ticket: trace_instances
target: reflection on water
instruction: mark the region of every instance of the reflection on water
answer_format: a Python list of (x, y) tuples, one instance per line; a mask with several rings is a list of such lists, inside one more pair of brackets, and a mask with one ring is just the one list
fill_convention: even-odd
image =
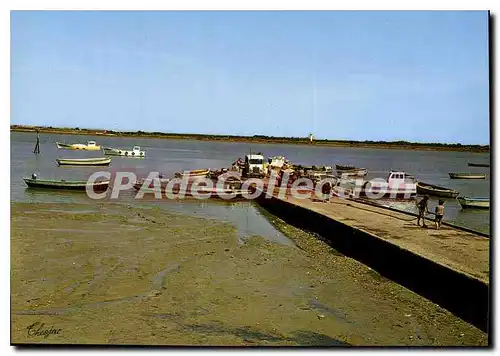
[[(406, 150), (329, 147), (300, 145), (241, 143), (204, 141), (106, 137), (75, 135), (40, 134), (41, 155), (34, 155), (32, 151), (35, 143), (36, 133), (15, 133), (11, 134), (11, 201), (43, 201), (70, 202), (89, 201), (85, 194), (68, 192), (36, 191), (28, 189), (22, 179), (36, 171), (41, 179), (87, 179), (93, 172), (105, 170), (110, 172), (123, 171), (135, 172), (139, 176), (145, 176), (151, 171), (161, 172), (166, 176), (172, 176), (175, 172), (191, 169), (228, 167), (238, 158), (252, 151), (262, 151), (265, 156), (284, 155), (294, 163), (308, 165), (328, 165), (333, 166), (337, 163), (350, 164), (368, 169), (367, 179), (379, 177), (385, 178), (390, 170), (403, 170), (417, 177), (421, 181), (455, 189), (465, 196), (490, 196), (490, 173), (485, 180), (449, 180), (448, 172), (490, 172), (489, 168), (477, 167), (468, 167), (468, 162), (481, 163), (488, 163), (490, 156), (484, 153)], [(58, 167), (55, 158), (100, 157), (103, 152), (58, 150), (54, 141), (72, 143), (94, 140), (102, 146), (130, 148), (137, 144), (146, 151), (146, 158), (140, 160), (122, 157), (113, 157), (110, 167)], [(259, 215), (250, 208), (236, 205), (232, 213), (227, 212), (234, 208), (223, 208), (209, 201), (191, 203), (175, 202), (171, 204), (163, 204), (174, 210), (184, 210), (185, 212), (230, 220), (229, 215), (239, 221), (249, 213), (251, 218)], [(455, 199), (446, 199), (445, 212), (445, 220), (489, 233), (489, 211), (463, 210)], [(415, 211), (414, 203), (397, 203), (391, 202), (387, 204), (406, 210)], [(430, 209), (433, 210), (439, 198), (431, 198)], [(255, 226), (251, 226), (244, 234), (256, 234)]]

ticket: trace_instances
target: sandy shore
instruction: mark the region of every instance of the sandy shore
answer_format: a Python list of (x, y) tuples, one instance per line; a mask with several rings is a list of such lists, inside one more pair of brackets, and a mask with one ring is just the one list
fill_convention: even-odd
[(273, 223), (296, 244), (289, 246), (267, 241), (257, 235), (241, 242), (234, 227), (222, 222), (166, 212), (157, 208), (143, 208), (107, 203), (88, 205), (11, 203), (11, 343), (43, 343), (157, 345), (255, 345), (264, 346), (287, 345), (293, 346), (358, 345), (487, 345), (489, 336), (445, 310), (410, 291), (386, 279), (367, 267), (338, 253), (316, 237), (289, 226), (273, 217)]

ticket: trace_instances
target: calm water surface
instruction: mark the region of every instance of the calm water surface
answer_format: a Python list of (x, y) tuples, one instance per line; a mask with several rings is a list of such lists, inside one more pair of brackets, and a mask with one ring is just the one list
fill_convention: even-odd
[[(415, 176), (421, 181), (456, 189), (464, 196), (490, 197), (490, 183), (489, 168), (468, 167), (467, 162), (489, 163), (490, 155), (483, 153), (380, 149), (321, 147), (298, 145), (219, 142), (134, 138), (126, 138), (74, 135), (40, 134), (41, 155), (32, 154), (37, 134), (12, 132), (11, 137), (11, 201), (49, 202), (77, 202), (88, 198), (83, 194), (67, 192), (44, 192), (28, 189), (22, 179), (35, 171), (41, 179), (87, 179), (92, 172), (106, 170), (113, 172), (121, 170), (134, 172), (139, 176), (145, 176), (151, 171), (161, 172), (168, 177), (179, 171), (189, 169), (229, 167), (236, 159), (250, 152), (260, 151), (266, 156), (283, 155), (296, 164), (319, 165), (351, 164), (369, 169), (367, 179), (378, 177), (386, 178), (391, 169), (403, 170)], [(185, 201), (162, 202), (161, 206), (174, 211), (231, 221), (243, 235), (257, 234), (286, 243), (286, 239), (269, 224), (251, 202), (225, 203), (206, 201)], [(54, 142), (78, 143), (95, 140), (99, 145), (129, 149), (136, 145), (147, 151), (145, 159), (113, 157), (110, 167), (58, 167), (55, 158), (101, 157), (103, 152), (58, 150)], [(489, 233), (490, 210), (463, 210), (455, 199), (447, 199), (445, 217), (447, 221)], [(489, 174), (487, 180), (450, 180), (448, 172), (485, 172)], [(414, 203), (388, 203), (403, 210), (414, 211)], [(437, 203), (437, 198), (431, 198), (431, 210)]]

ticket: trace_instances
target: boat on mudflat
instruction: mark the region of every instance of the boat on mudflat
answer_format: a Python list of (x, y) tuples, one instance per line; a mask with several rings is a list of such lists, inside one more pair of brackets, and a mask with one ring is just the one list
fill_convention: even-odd
[(463, 208), (470, 208), (489, 209), (490, 207), (490, 199), (485, 197), (466, 197), (460, 196), (456, 198), (460, 204)]
[(111, 180), (97, 181), (92, 184), (89, 184), (88, 181), (80, 181), (76, 180), (72, 181), (62, 180), (46, 180), (38, 179), (35, 174), (30, 178), (23, 178), (28, 187), (33, 188), (57, 189), (72, 190), (86, 190), (87, 186), (91, 187), (96, 191), (103, 191), (107, 190)]
[(56, 142), (56, 144), (57, 148), (61, 149), (78, 150), (93, 150), (91, 151), (101, 150), (101, 146), (97, 145), (95, 141), (89, 141), (85, 144), (79, 144), (81, 143), (73, 144), (69, 144)]
[(486, 173), (479, 173), (463, 172), (455, 173), (457, 172), (453, 173), (449, 173), (449, 177), (452, 179), (486, 179), (487, 175)]
[(417, 182), (417, 193), (423, 195), (427, 195), (448, 198), (456, 198), (459, 194), (459, 192), (453, 189), (442, 187), (435, 185), (422, 182)]
[(71, 159), (56, 159), (57, 163), (61, 166), (63, 165), (82, 166), (106, 166), (110, 164), (111, 160), (111, 158), (103, 157), (99, 157), (97, 158), (93, 158)]
[(145, 157), (145, 151), (140, 149), (140, 146), (134, 146), (132, 150), (119, 149), (119, 148), (104, 147), (103, 150), (105, 155), (123, 156), (130, 157)]
[(470, 163), (469, 161), (468, 166), (473, 167), (490, 167), (490, 164), (476, 163)]

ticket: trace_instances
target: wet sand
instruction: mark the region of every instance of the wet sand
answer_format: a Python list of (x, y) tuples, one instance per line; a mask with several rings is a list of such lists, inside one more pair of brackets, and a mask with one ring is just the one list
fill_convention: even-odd
[(125, 344), (130, 345), (247, 345), (254, 346), (401, 345), (428, 346), (451, 345), (488, 345), (488, 335), (416, 294), (386, 279), (367, 267), (338, 253), (316, 237), (287, 225), (272, 216), (273, 223), (296, 244), (291, 246), (269, 241), (256, 235), (241, 241), (234, 226), (219, 221), (171, 213), (159, 209), (104, 203), (90, 205), (11, 203), (11, 343)]

